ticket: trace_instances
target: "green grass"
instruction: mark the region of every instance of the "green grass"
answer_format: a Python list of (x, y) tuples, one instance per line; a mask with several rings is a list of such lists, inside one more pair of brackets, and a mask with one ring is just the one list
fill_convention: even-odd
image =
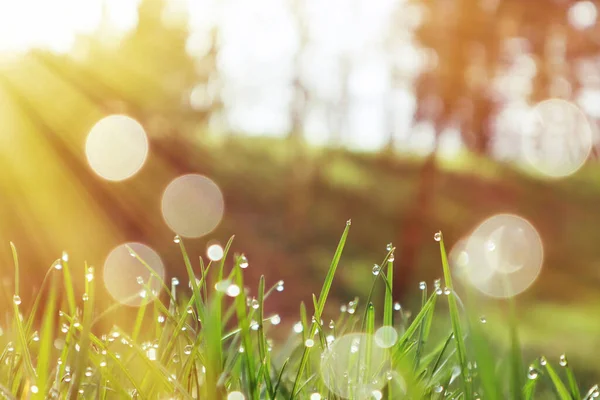
[[(412, 318), (392, 297), (395, 249), (390, 243), (382, 254), (384, 258), (373, 270), (355, 271), (372, 284), (367, 299), (357, 299), (341, 306), (339, 315), (326, 315), (328, 298), (350, 229), (349, 221), (335, 252), (319, 296), (313, 295), (313, 306), (300, 305), (300, 318), (293, 328), (279, 324), (279, 316), (266, 316), (264, 305), (282, 287), (279, 282), (269, 289), (263, 276), (253, 297), (244, 291), (244, 269), (248, 263), (244, 255), (228, 254), (232, 241), (227, 244), (222, 261), (205, 265), (201, 259), (196, 266), (189, 258), (182, 240), (176, 237), (188, 275), (190, 290), (174, 280), (170, 286), (154, 273), (149, 280), (158, 279), (165, 293), (159, 298), (150, 298), (138, 308), (131, 333), (115, 326), (108, 332), (99, 332), (96, 322), (120, 307), (115, 305), (106, 310), (97, 310), (94, 270), (84, 265), (85, 294), (77, 301), (72, 282), (77, 269), (69, 265), (67, 254), (50, 267), (31, 310), (24, 310), (19, 295), (19, 263), (14, 245), (15, 285), (12, 325), (6, 329), (4, 337), (13, 338), (0, 354), (0, 396), (7, 398), (50, 398), (231, 399), (430, 399), (593, 399), (600, 394), (598, 387), (580, 388), (565, 355), (555, 363), (541, 356), (525, 366), (521, 352), (515, 318), (505, 330), (512, 343), (507, 350), (494, 348), (487, 339), (482, 321), (465, 308), (455, 290), (442, 236), (438, 234), (443, 281), (437, 279), (429, 293), (425, 281), (420, 286), (422, 295), (421, 308)], [(275, 329), (290, 329), (289, 340), (279, 343), (270, 338)], [(385, 293), (379, 310), (374, 297), (380, 287)], [(146, 293), (151, 293), (149, 282), (145, 282)], [(132, 255), (146, 265), (131, 249)]]

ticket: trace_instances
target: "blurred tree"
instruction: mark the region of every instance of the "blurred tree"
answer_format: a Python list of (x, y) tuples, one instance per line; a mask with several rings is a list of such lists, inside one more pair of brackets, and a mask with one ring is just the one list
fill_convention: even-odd
[[(436, 188), (436, 154), (440, 135), (446, 128), (459, 128), (465, 147), (480, 155), (490, 155), (495, 138), (494, 118), (503, 107), (514, 100), (537, 101), (550, 97), (572, 99), (579, 86), (579, 78), (574, 72), (576, 65), (583, 59), (600, 54), (600, 27), (595, 21), (599, 2), (583, 1), (553, 0), (542, 3), (516, 0), (419, 0), (414, 2), (420, 7), (422, 20), (415, 36), (422, 47), (422, 70), (415, 84), (417, 103), (416, 121), (432, 123), (435, 128), (435, 142), (430, 156), (425, 159), (415, 191), (413, 203), (408, 211), (400, 210), (407, 216), (399, 233), (401, 269), (408, 275), (400, 279), (405, 282), (414, 270), (423, 241), (432, 233), (423, 231), (423, 221), (432, 221), (431, 208)], [(529, 73), (510, 84), (504, 85), (503, 75)], [(577, 23), (577, 19), (589, 22), (585, 27)], [(520, 63), (528, 72), (514, 66)], [(593, 14), (593, 19), (585, 15), (586, 11)], [(572, 11), (577, 6), (580, 11)]]

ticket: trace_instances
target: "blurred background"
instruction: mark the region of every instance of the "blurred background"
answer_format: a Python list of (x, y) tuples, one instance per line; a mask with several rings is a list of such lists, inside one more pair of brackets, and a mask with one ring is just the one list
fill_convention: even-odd
[[(245, 274), (252, 294), (262, 273), (270, 285), (284, 279), (286, 289), (269, 305), (289, 328), (296, 320), (301, 300), (311, 303), (311, 294), (318, 291), (346, 221), (352, 218), (352, 230), (332, 292), (334, 308), (368, 292), (374, 263), (381, 262), (391, 241), (396, 247), (395, 296), (407, 310), (419, 308), (419, 281), (431, 282), (442, 275), (438, 243), (432, 237), (440, 229), (449, 250), (488, 217), (501, 213), (515, 214), (531, 222), (544, 247), (543, 266), (515, 299), (526, 355), (556, 357), (565, 351), (584, 382), (599, 374), (596, 355), (600, 349), (600, 254), (598, 227), (600, 223), (600, 168), (598, 164), (600, 107), (600, 25), (597, 20), (599, 1), (543, 0), (41, 0), (0, 0), (0, 251), (3, 292), (2, 309), (7, 311), (14, 292), (10, 240), (18, 247), (23, 274), (21, 291), (24, 303), (30, 303), (51, 263), (66, 250), (80, 290), (83, 286), (84, 259), (101, 272), (111, 250), (127, 241), (145, 243), (160, 255), (167, 279), (186, 276), (179, 249), (172, 240), (186, 216), (207, 226), (184, 239), (193, 260), (206, 255), (207, 246), (236, 236), (232, 251), (245, 254), (250, 262)], [(169, 216), (168, 185), (183, 174), (200, 174), (211, 179), (197, 182), (196, 201), (185, 216)], [(502, 329), (507, 301), (481, 298), (476, 301), (490, 324), (490, 336), (502, 347), (508, 335)], [(138, 150), (130, 154), (114, 143), (94, 142), (93, 135), (110, 125), (112, 132), (131, 129), (143, 139)], [(132, 171), (116, 178), (103, 173), (102, 166), (116, 159), (134, 164)], [(204, 197), (203, 184), (209, 185), (214, 196)], [(105, 292), (104, 307), (115, 301)], [(106, 120), (124, 114), (128, 119)]]

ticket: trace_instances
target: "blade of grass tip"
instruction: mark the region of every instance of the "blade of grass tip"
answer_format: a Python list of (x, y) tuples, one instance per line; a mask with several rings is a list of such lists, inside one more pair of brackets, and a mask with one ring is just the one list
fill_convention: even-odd
[(430, 296), (426, 304), (420, 310), (406, 330), (399, 339), (394, 349), (394, 358), (396, 358), (403, 353), (406, 345), (410, 339), (415, 333), (431, 309), (431, 308), (435, 306), (437, 296), (434, 291)]
[(32, 396), (32, 399), (43, 399), (50, 389), (51, 381), (50, 374), (51, 370), (50, 366), (53, 347), (54, 323), (56, 309), (57, 277), (54, 273), (51, 278), (49, 293), (45, 305), (42, 324), (37, 361), (37, 365), (42, 367), (37, 370), (38, 375), (36, 383), (40, 391)]
[[(319, 298), (318, 309), (318, 315), (322, 314), (338, 265), (345, 245), (351, 224), (351, 220), (348, 220), (345, 228), (329, 268)], [(307, 363), (310, 350), (310, 347), (305, 347), (292, 389), (292, 398), (296, 398), (297, 391)], [(311, 338), (315, 335), (317, 325), (313, 323), (310, 330), (308, 337)]]
[(306, 306), (303, 300), (300, 304), (300, 318), (303, 329), (302, 330), (302, 342), (304, 343), (307, 338), (307, 336), (309, 328), (307, 315)]
[(491, 348), (481, 328), (481, 323), (479, 318), (470, 318), (470, 341), (477, 364), (477, 369), (482, 390), (482, 395), (487, 399), (494, 400), (502, 398), (501, 380), (497, 379), (495, 358)]
[[(74, 375), (72, 379), (72, 383), (70, 393), (70, 397), (73, 398), (77, 397), (83, 376), (83, 374), (87, 366), (90, 343), (90, 339), (89, 335), (93, 319), (94, 304), (95, 298), (95, 287), (93, 277), (93, 270), (85, 263), (84, 275), (85, 288), (83, 312), (83, 324), (79, 342), (80, 350), (75, 362)], [(89, 279), (89, 274), (91, 274), (92, 279)]]
[(52, 272), (59, 261), (60, 260), (56, 260), (51, 266), (46, 273), (44, 277), (37, 294), (32, 307), (30, 310), (26, 325), (25, 326), (25, 330), (27, 334), (32, 331), (32, 327), (36, 317), (38, 308), (41, 301), (43, 292), (51, 275)]
[(572, 399), (571, 395), (566, 387), (552, 366), (551, 363), (546, 361), (544, 366), (558, 396), (562, 400), (570, 400)]
[(60, 262), (62, 266), (64, 285), (64, 289), (66, 294), (69, 311), (70, 316), (74, 316), (76, 312), (76, 304), (74, 288), (72, 277), (69, 266), (68, 257), (65, 257), (65, 252)]
[[(511, 375), (511, 390), (516, 399), (520, 394), (524, 383), (523, 381), (525, 374), (518, 331), (518, 319), (516, 313), (516, 304), (514, 298), (508, 298), (509, 318), (509, 332), (511, 343), (510, 361), (512, 374)], [(509, 284), (508, 280), (505, 280), (505, 285)]]
[[(418, 370), (421, 359), (423, 348), (426, 340), (426, 336), (428, 335), (432, 320), (434, 311), (434, 308), (432, 308), (430, 313), (428, 313), (424, 321), (420, 326), (416, 352), (415, 354), (414, 369), (415, 373)], [(421, 287), (422, 293), (422, 297), (421, 308), (423, 308), (427, 301), (427, 288), (426, 284)]]
[(453, 286), (451, 274), (442, 234), (439, 231), (439, 236), (440, 250), (442, 262), (445, 284), (450, 291), (448, 298), (449, 310), (452, 328), (454, 335), (461, 371), (461, 377), (465, 393), (465, 398), (471, 398), (472, 396), (470, 373), (467, 367), (467, 363), (466, 348), (462, 331), (459, 312)]
[(138, 337), (141, 331), (148, 304), (154, 300), (152, 292), (152, 280), (153, 276), (151, 274), (147, 283), (143, 284), (143, 290), (148, 294), (146, 299), (144, 299), (138, 309), (135, 322), (134, 327), (132, 334), (132, 338), (134, 342), (137, 342)]
[(196, 276), (194, 272), (188, 255), (184, 245), (183, 240), (179, 239), (178, 241), (180, 249), (188, 275), (192, 290), (198, 315), (201, 320), (205, 320), (204, 310), (204, 306), (202, 303), (202, 298), (199, 290), (198, 283), (196, 280)]
[[(253, 359), (254, 354), (250, 330), (250, 326), (247, 314), (245, 294), (244, 296), (241, 292), (234, 300), (236, 305), (238, 324), (240, 326), (241, 330), (240, 334), (245, 351), (242, 355), (244, 360), (245, 360), (249, 383), (250, 388), (251, 398), (258, 398), (258, 387), (256, 381), (255, 363)], [(243, 290), (244, 286), (242, 271), (237, 261), (234, 267), (235, 273), (235, 281), (240, 290)], [(262, 319), (261, 317), (260, 323), (261, 327), (263, 324)]]
[(267, 345), (263, 322), (264, 318), (264, 304), (265, 282), (265, 278), (263, 274), (260, 278), (258, 288), (258, 320), (262, 322), (259, 323), (258, 336), (258, 344), (260, 360), (265, 368), (264, 373), (264, 379), (266, 387), (270, 397), (273, 399), (275, 398), (271, 379), (270, 368), (270, 356), (267, 350), (268, 345)]
[(32, 361), (27, 339), (24, 328), (21, 314), (18, 306), (21, 304), (21, 299), (19, 296), (19, 263), (16, 248), (12, 242), (10, 242), (13, 257), (15, 272), (15, 292), (13, 300), (13, 306), (15, 326), (16, 326), (19, 346), (21, 350), (22, 358), (28, 377), (32, 382), (36, 382), (36, 373)]
[[(388, 259), (387, 272), (387, 279), (388, 285), (386, 285), (385, 296), (384, 300), (383, 323), (384, 326), (393, 326), (393, 283), (394, 265), (394, 261), (395, 257), (393, 255), (393, 251), (392, 254)], [(394, 249), (391, 250), (394, 251)]]
[(568, 363), (565, 367), (568, 381), (570, 390), (572, 397), (576, 400), (580, 400), (581, 398), (581, 394), (575, 377), (573, 371)]
[(277, 398), (277, 394), (281, 385), (283, 375), (288, 364), (290, 360), (291, 359), (287, 358), (282, 365), (279, 373), (277, 381), (275, 385), (273, 393), (274, 393), (273, 398), (275, 399)]

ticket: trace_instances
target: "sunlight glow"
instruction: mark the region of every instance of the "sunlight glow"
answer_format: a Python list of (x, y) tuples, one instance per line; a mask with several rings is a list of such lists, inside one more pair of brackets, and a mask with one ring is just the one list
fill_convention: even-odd
[(33, 48), (43, 48), (59, 53), (68, 52), (73, 46), (78, 35), (89, 34), (96, 31), (102, 27), (110, 30), (114, 33), (124, 33), (135, 27), (137, 23), (137, 6), (140, 0), (55, 0), (51, 1), (41, 0), (0, 0), (0, 52), (23, 52)]

